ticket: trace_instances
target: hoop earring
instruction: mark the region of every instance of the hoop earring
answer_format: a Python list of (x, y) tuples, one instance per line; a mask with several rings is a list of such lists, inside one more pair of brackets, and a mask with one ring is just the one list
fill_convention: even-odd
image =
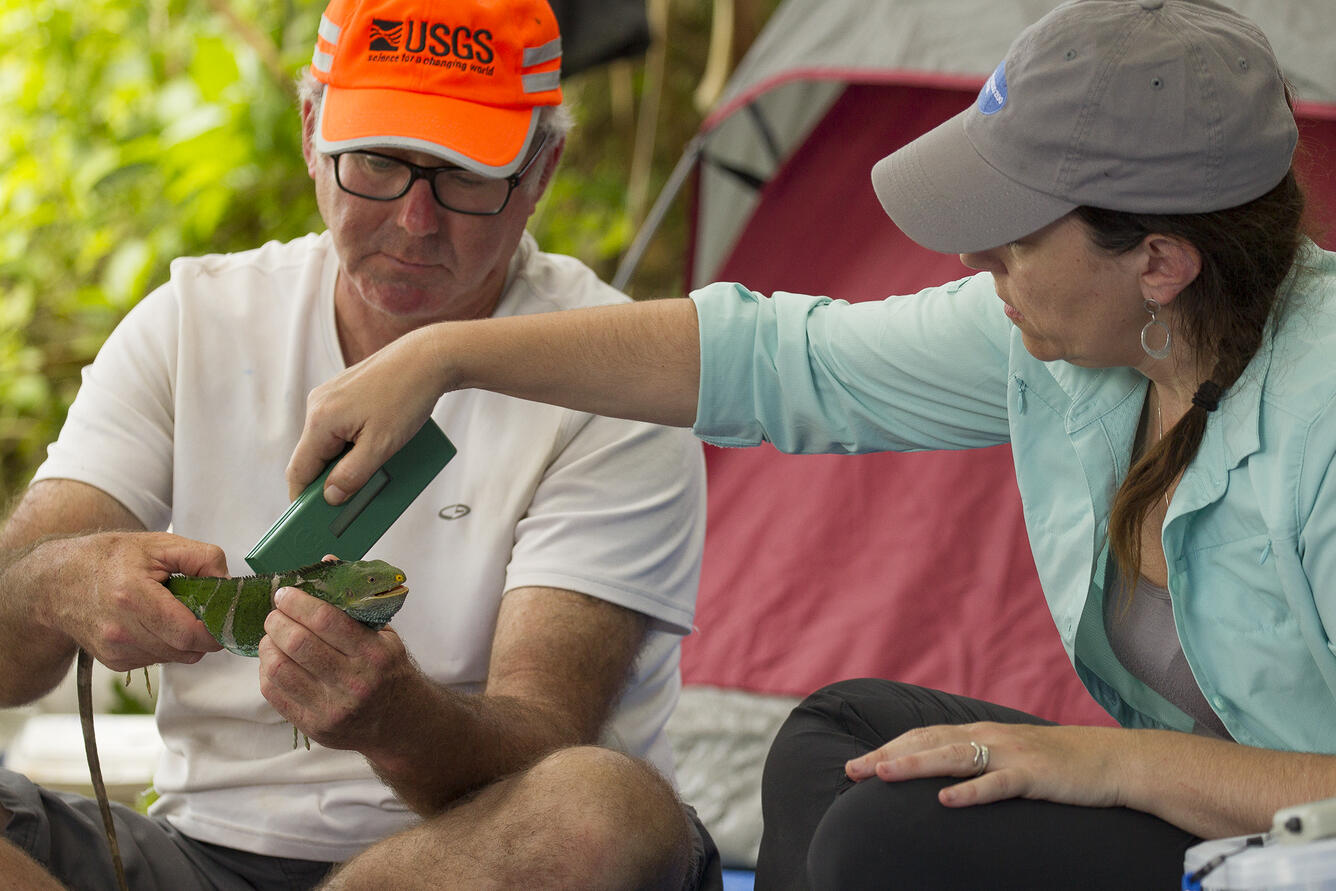
[[(1157, 319), (1157, 314), (1162, 307), (1153, 299), (1147, 298), (1144, 302), (1144, 308), (1150, 314), (1150, 319), (1140, 331), (1140, 342), (1145, 353), (1153, 359), (1160, 360), (1167, 358), (1171, 354), (1172, 340), (1170, 329), (1164, 322)], [(1157, 348), (1151, 347), (1149, 341), (1149, 332), (1155, 328), (1162, 329), (1164, 340), (1162, 347)]]

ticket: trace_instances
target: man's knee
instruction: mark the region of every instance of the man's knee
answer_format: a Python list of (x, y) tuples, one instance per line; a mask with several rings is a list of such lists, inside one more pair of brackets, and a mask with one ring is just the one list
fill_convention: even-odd
[[(62, 886), (26, 852), (0, 835), (0, 888), (21, 888), (27, 891), (61, 891)], [(11, 814), (0, 807), (0, 827), (6, 826)]]
[(597, 875), (637, 875), (635, 888), (680, 888), (691, 852), (690, 822), (672, 786), (652, 766), (610, 749), (584, 745), (555, 751), (517, 778), (509, 797), (537, 824), (531, 829), (551, 835), (549, 842), (590, 866)]
[(652, 767), (613, 751), (595, 747), (576, 747), (555, 751), (525, 771), (496, 782), (438, 816), (367, 849), (337, 872), (323, 888), (423, 887), (423, 875), (451, 875), (460, 887), (546, 887), (680, 891), (691, 859), (693, 829), (673, 789)]
[(688, 824), (681, 804), (672, 786), (650, 765), (613, 750), (590, 745), (559, 750), (547, 756), (527, 771), (521, 782), (543, 796), (558, 796), (561, 807), (573, 816), (584, 814), (587, 830), (596, 838), (624, 838), (629, 834), (675, 839), (685, 844)]

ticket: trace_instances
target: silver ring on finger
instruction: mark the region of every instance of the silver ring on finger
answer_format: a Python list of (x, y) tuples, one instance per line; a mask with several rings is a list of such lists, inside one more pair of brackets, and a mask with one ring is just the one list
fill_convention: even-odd
[(985, 773), (989, 765), (990, 757), (990, 751), (988, 746), (971, 740), (969, 744), (973, 748), (974, 754), (971, 765), (973, 769), (972, 776), (977, 777)]

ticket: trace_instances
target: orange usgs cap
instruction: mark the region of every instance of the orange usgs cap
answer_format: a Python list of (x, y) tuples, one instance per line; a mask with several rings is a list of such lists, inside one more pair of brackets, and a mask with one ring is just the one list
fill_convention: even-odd
[(326, 86), (317, 116), (314, 147), (324, 154), (363, 148), (399, 148), (425, 152), (485, 175), (501, 177), (511, 175), (524, 161), (536, 130), (539, 107), (560, 104), (561, 39), (556, 18), (544, 0), (332, 0), (321, 18), (311, 71)]

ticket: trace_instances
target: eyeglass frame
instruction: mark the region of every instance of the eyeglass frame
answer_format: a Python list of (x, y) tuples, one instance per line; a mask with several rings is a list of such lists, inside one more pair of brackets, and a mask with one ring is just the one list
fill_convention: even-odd
[[(455, 170), (469, 170), (459, 165), (421, 166), (397, 157), (370, 150), (356, 149), (333, 153), (328, 156), (333, 160), (336, 184), (345, 193), (368, 200), (388, 202), (397, 200), (407, 194), (418, 180), (427, 180), (433, 198), (438, 205), (452, 212), (475, 216), (494, 216), (503, 212), (508, 205), (510, 197), (542, 153), (549, 135), (545, 131), (541, 136), (536, 149), (520, 169), (506, 177), (498, 179), (507, 183), (508, 189), (505, 197), (498, 208), (492, 211), (478, 211), (464, 210), (447, 205), (439, 196), (436, 186), (436, 177), (443, 172)], [(388, 197), (372, 196), (353, 191), (343, 184), (339, 172), (339, 158), (352, 154), (367, 155), (395, 162), (409, 169), (410, 178), (401, 191), (395, 195)]]

